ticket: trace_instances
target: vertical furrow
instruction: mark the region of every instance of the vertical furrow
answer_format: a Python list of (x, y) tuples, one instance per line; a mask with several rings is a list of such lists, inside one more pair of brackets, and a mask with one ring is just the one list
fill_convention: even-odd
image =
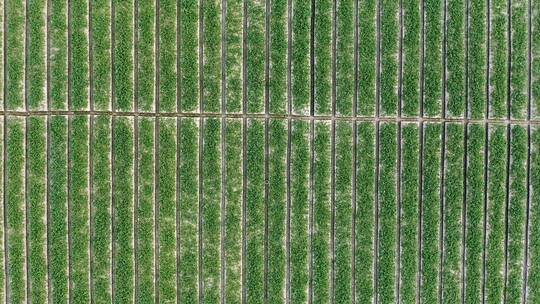
[(28, 43), (26, 47), (27, 49), (27, 60), (26, 64), (27, 76), (26, 74), (28, 88), (26, 88), (28, 96), (28, 110), (44, 110), (46, 103), (46, 48), (45, 40), (46, 34), (46, 1), (28, 1), (27, 4), (28, 17), (27, 15), (27, 39)]
[(134, 102), (134, 77), (133, 73), (134, 69), (134, 51), (133, 47), (134, 43), (133, 33), (134, 29), (134, 20), (133, 15), (134, 13), (133, 0), (116, 1), (114, 9), (115, 12), (114, 19), (114, 97), (115, 97), (113, 109), (117, 111), (132, 111)]
[(420, 107), (420, 70), (422, 57), (421, 56), (421, 32), (422, 28), (421, 19), (421, 11), (422, 1), (416, 0), (403, 1), (404, 26), (403, 30), (404, 34), (403, 39), (402, 55), (403, 63), (402, 96), (402, 112), (404, 116), (413, 117), (418, 116)]
[(247, 67), (246, 65), (247, 73), (247, 107), (246, 111), (249, 113), (262, 113), (264, 110), (264, 99), (265, 55), (264, 48), (265, 50), (265, 1), (261, 0), (247, 1), (247, 23), (248, 25), (246, 29), (247, 33)]
[(354, 6), (352, 0), (337, 0), (336, 23), (336, 84), (336, 98), (335, 100), (336, 114), (344, 116), (350, 116), (353, 112), (354, 75)]
[[(159, 36), (159, 52), (159, 110), (161, 112), (175, 112), (177, 104), (177, 72), (176, 67), (177, 53), (176, 46), (177, 28), (181, 30), (181, 26), (177, 26), (177, 6), (176, 1), (170, 0), (160, 0), (159, 5), (159, 32), (155, 34)], [(187, 81), (185, 85), (196, 85), (198, 81)], [(191, 75), (196, 75), (197, 68), (189, 70)], [(186, 58), (189, 56), (187, 52), (182, 54), (182, 58)], [(196, 37), (196, 31), (191, 31), (192, 37)], [(190, 98), (190, 102), (197, 102), (198, 98), (194, 99)], [(192, 18), (182, 15), (184, 18), (189, 20)], [(197, 25), (197, 18), (195, 15), (195, 21), (191, 20)], [(194, 96), (198, 97), (198, 88)]]
[[(94, 109), (99, 110), (106, 111), (111, 109), (111, 97), (112, 57), (111, 22), (111, 1), (107, 0), (92, 0), (92, 38), (92, 76), (93, 87), (91, 88), (93, 95)], [(51, 65), (51, 73), (58, 74), (58, 78), (63, 77), (64, 72), (61, 68), (62, 61), (54, 65), (53, 62), (59, 60), (64, 53), (54, 54), (54, 52), (60, 52), (56, 49), (62, 49), (65, 44), (60, 35), (56, 34), (58, 31), (53, 27), (51, 31), (51, 41), (55, 41), (55, 36), (59, 36), (57, 46), (54, 44), (49, 47), (54, 50), (53, 54), (49, 54)], [(56, 14), (65, 8), (54, 8), (55, 1), (50, 2), (54, 5), (51, 8), (52, 15), (56, 19)], [(60, 88), (56, 90), (59, 93), (55, 93), (54, 76), (51, 85), (51, 96), (60, 95)], [(53, 108), (61, 108), (61, 106), (55, 106), (55, 99), (53, 96)], [(64, 25), (59, 22), (58, 27)]]
[(430, 117), (440, 117), (442, 109), (442, 86), (443, 64), (442, 57), (443, 17), (444, 6), (442, 0), (424, 0), (424, 10), (425, 17), (424, 28), (425, 34), (424, 41), (425, 45), (424, 58), (424, 115)]
[(369, 0), (365, 1), (359, 1), (358, 6), (358, 17), (359, 21), (358, 28), (358, 80), (358, 115), (372, 115), (375, 113), (376, 77), (376, 61), (377, 43), (376, 20), (376, 0)]
[(288, 108), (287, 97), (287, 62), (288, 56), (287, 51), (288, 45), (287, 40), (288, 27), (287, 20), (287, 1), (283, 0), (272, 0), (270, 3), (270, 26), (269, 33), (270, 39), (269, 43), (270, 47), (269, 82), (269, 113), (274, 113), (285, 114)]
[(510, 95), (511, 117), (519, 119), (526, 118), (527, 114), (528, 92), (528, 35), (528, 1), (522, 0), (512, 0), (511, 11), (511, 48), (510, 52), (511, 56), (511, 78), (507, 80), (511, 82), (510, 91)]
[(380, 32), (381, 45), (380, 64), (380, 112), (381, 116), (394, 116), (397, 114), (398, 102), (398, 80), (399, 64), (398, 60), (399, 50), (399, 1), (385, 0), (380, 0)]
[(489, 56), (491, 65), (489, 71), (490, 90), (489, 102), (490, 100), (489, 116), (496, 118), (506, 117), (507, 111), (507, 91), (508, 51), (507, 14), (508, 10), (507, 5), (508, 0), (492, 0), (490, 8), (491, 21), (490, 44)]
[(401, 223), (401, 259), (400, 263), (401, 267), (401, 286), (400, 290), (401, 294), (400, 298), (402, 303), (416, 303), (418, 267), (417, 263), (418, 259), (417, 256), (419, 251), (418, 246), (418, 219), (419, 207), (418, 203), (419, 191), (419, 147), (418, 124), (407, 124), (403, 126), (402, 137), (402, 151), (401, 194), (401, 206), (402, 210)]
[(332, 49), (331, 45), (332, 35), (332, 1), (328, 0), (321, 0), (316, 2), (315, 9), (315, 32), (314, 39), (315, 67), (315, 88), (314, 113), (317, 115), (325, 115), (331, 113), (332, 106), (331, 99), (332, 59)]
[(447, 4), (447, 10), (446, 39), (447, 43), (446, 52), (446, 89), (447, 99), (446, 101), (447, 117), (463, 117), (465, 112), (466, 102), (465, 46), (466, 16), (466, 10), (467, 8), (465, 0), (459, 0), (457, 1), (449, 1)]
[(6, 10), (5, 29), (6, 41), (5, 49), (6, 47), (5, 62), (6, 66), (5, 81), (5, 110), (24, 110), (25, 108), (25, 64), (25, 53), (26, 49), (25, 42), (25, 23), (26, 1), (22, 0), (7, 1), (5, 9)]
[(292, 110), (294, 114), (307, 115), (310, 111), (311, 84), (310, 80), (311, 65), (310, 50), (311, 14), (311, 1), (294, 1), (293, 5), (292, 28), (292, 54), (289, 55), (292, 56), (292, 88), (293, 92), (292, 103)]
[[(221, 106), (221, 77), (222, 73), (221, 68), (221, 22), (221, 10), (222, 3), (218, 0), (203, 0), (203, 17), (204, 27), (204, 40), (200, 43), (204, 43), (203, 52), (203, 80), (204, 86), (203, 99), (205, 112), (220, 112)], [(189, 83), (184, 83), (184, 85), (189, 85)]]
[[(71, 27), (71, 55), (71, 74), (70, 78), (71, 84), (71, 110), (87, 110), (89, 107), (89, 50), (89, 13), (88, 9), (89, 5), (88, 0), (76, 0), (71, 3), (71, 18), (72, 22)], [(117, 4), (117, 16), (119, 12)], [(117, 23), (119, 22), (117, 17)]]
[(226, 104), (225, 108), (227, 112), (233, 112), (237, 113), (242, 111), (243, 84), (244, 80), (243, 77), (244, 73), (242, 64), (243, 60), (243, 37), (244, 33), (243, 22), (244, 18), (243, 13), (243, 0), (227, 0), (226, 15), (225, 23), (226, 29), (226, 36), (223, 42), (226, 50), (225, 66), (226, 82)]
[(155, 0), (150, 1), (138, 1), (138, 26), (138, 41), (137, 46), (138, 64), (136, 72), (138, 73), (138, 107), (137, 111), (150, 112), (155, 111), (155, 98), (154, 94), (155, 90), (155, 60), (156, 52), (155, 47), (157, 34), (154, 32), (156, 20), (155, 11)]
[(487, 37), (488, 36), (486, 22), (490, 22), (486, 19), (487, 13), (485, 0), (469, 0), (469, 13), (468, 52), (467, 56), (468, 60), (467, 64), (468, 68), (468, 86), (469, 90), (468, 95), (468, 110), (470, 117), (476, 119), (485, 117), (486, 101), (486, 78), (488, 74), (486, 67)]

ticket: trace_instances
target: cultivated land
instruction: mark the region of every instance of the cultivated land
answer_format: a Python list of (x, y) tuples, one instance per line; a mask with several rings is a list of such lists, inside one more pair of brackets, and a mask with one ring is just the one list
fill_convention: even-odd
[(0, 283), (0, 302), (11, 303), (436, 303), (536, 303), (540, 301), (540, 29), (540, 1), (532, 0), (337, 0), (203, 0), (54, 1), (0, 0)]

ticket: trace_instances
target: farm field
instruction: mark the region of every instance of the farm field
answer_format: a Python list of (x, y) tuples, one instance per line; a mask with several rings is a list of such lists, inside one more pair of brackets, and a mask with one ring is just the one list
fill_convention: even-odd
[(145, 0), (110, 1), (100, 0), (45, 1), (0, 0), (0, 303), (416, 303), (540, 303), (540, 261), (540, 0), (311, 0)]

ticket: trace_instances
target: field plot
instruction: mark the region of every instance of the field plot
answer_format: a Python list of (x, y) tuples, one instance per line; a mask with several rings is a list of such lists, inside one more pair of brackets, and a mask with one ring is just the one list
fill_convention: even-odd
[(86, 0), (58, 1), (0, 0), (0, 302), (5, 303), (391, 303), (540, 303), (540, 119), (540, 1), (534, 0), (268, 0), (126, 1)]

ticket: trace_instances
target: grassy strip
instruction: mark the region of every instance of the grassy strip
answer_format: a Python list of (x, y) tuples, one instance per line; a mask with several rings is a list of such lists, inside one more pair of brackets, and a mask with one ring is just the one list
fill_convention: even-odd
[(399, 50), (398, 46), (399, 40), (399, 25), (398, 21), (399, 9), (399, 1), (385, 0), (381, 0), (380, 7), (380, 29), (381, 33), (380, 42), (381, 46), (380, 51), (381, 64), (380, 71), (380, 91), (381, 95), (380, 106), (380, 113), (384, 116), (391, 116), (397, 114), (398, 100), (398, 56)]
[(396, 296), (395, 283), (397, 246), (397, 225), (398, 221), (397, 214), (396, 172), (397, 164), (397, 128), (396, 124), (390, 123), (383, 123), (380, 127), (380, 151), (379, 174), (379, 219), (380, 223), (379, 230), (379, 266), (378, 287), (379, 298), (381, 303), (394, 303)]
[(464, 301), (467, 303), (482, 303), (482, 271), (483, 239), (484, 233), (483, 229), (484, 201), (484, 192), (478, 189), (484, 189), (484, 157), (485, 135), (485, 126), (478, 124), (471, 124), (469, 127), (467, 141), (467, 155), (468, 159), (467, 168), (467, 180), (466, 189), (467, 193), (466, 212), (466, 235), (465, 244), (466, 248), (465, 265), (465, 271), (466, 275)]
[(111, 177), (111, 119), (107, 116), (96, 116), (94, 119), (94, 126), (93, 142), (91, 143), (93, 159), (93, 181), (92, 179), (93, 195), (92, 207), (93, 221), (92, 226), (94, 230), (92, 236), (93, 268), (92, 270), (93, 276), (92, 280), (94, 292), (94, 298), (96, 302), (111, 302), (111, 280), (110, 276), (111, 266)]
[[(311, 14), (311, 3), (308, 1), (295, 1), (293, 5), (293, 14), (292, 25), (293, 29), (292, 56), (292, 85), (293, 93), (292, 104), (294, 113), (303, 114), (309, 114), (310, 110), (311, 80), (310, 50)], [(355, 67), (354, 66), (351, 59), (351, 67)]]
[(405, 116), (418, 116), (420, 101), (420, 70), (422, 58), (421, 55), (421, 32), (422, 28), (421, 19), (421, 8), (422, 2), (418, 0), (411, 0), (402, 2), (404, 18), (403, 49), (403, 67), (402, 90), (402, 111)]
[(427, 124), (424, 126), (423, 159), (423, 166), (422, 187), (423, 191), (422, 210), (422, 242), (421, 254), (422, 258), (421, 289), (421, 296), (422, 303), (438, 303), (439, 279), (439, 273), (440, 257), (439, 253), (440, 215), (440, 170), (441, 162), (440, 158), (441, 146), (441, 124)]
[(203, 171), (202, 218), (201, 220), (203, 224), (202, 228), (203, 246), (204, 250), (202, 259), (204, 292), (203, 297), (205, 303), (219, 303), (220, 299), (220, 288), (221, 262), (220, 258), (221, 246), (220, 236), (221, 228), (221, 218), (220, 214), (221, 202), (221, 147), (220, 143), (221, 129), (221, 122), (219, 118), (210, 118), (204, 121), (204, 135), (203, 154), (201, 162)]
[(27, 162), (27, 183), (28, 187), (27, 191), (28, 225), (28, 246), (27, 250), (28, 258), (28, 267), (29, 277), (27, 278), (30, 290), (29, 294), (32, 300), (37, 303), (44, 303), (47, 299), (47, 274), (46, 251), (46, 228), (45, 224), (46, 212), (46, 123), (45, 117), (29, 117), (27, 124), (27, 149), (28, 153)]
[(225, 259), (224, 269), (225, 275), (225, 290), (223, 290), (225, 302), (238, 304), (241, 303), (242, 280), (241, 276), (242, 258), (242, 195), (243, 191), (242, 186), (242, 125), (240, 120), (226, 120), (225, 137), (226, 146), (225, 151), (226, 164), (225, 171), (226, 187), (225, 198), (226, 202), (224, 218), (225, 228), (224, 251)]
[(264, 123), (260, 120), (252, 119), (248, 121), (246, 161), (245, 166), (247, 177), (245, 206), (246, 210), (245, 218), (246, 224), (246, 240), (245, 282), (246, 300), (250, 303), (262, 303), (264, 292), (264, 254), (263, 250), (264, 242), (264, 139)]
[[(53, 302), (67, 302), (68, 298), (68, 249), (67, 196), (68, 183), (67, 176), (67, 142), (68, 144), (67, 119), (65, 116), (52, 116), (49, 123), (50, 141), (49, 171), (48, 175), (49, 181), (49, 213), (48, 232), (49, 254), (50, 263), (49, 268), (49, 276), (50, 286), (52, 293), (50, 296)], [(106, 260), (109, 260), (110, 256), (106, 256)], [(10, 259), (14, 256), (10, 254)]]
[(463, 226), (462, 216), (463, 212), (463, 185), (464, 135), (464, 126), (456, 123), (451, 123), (446, 125), (446, 141), (444, 179), (444, 233), (443, 248), (444, 248), (442, 268), (443, 274), (443, 303), (456, 303), (461, 302), (461, 274)]
[[(180, 10), (181, 20), (178, 26), (181, 34), (180, 49), (180, 74), (182, 84), (180, 89), (181, 103), (180, 107), (182, 111), (194, 111), (198, 110), (199, 104), (199, 60), (203, 60), (198, 57), (199, 29), (199, 5), (198, 1), (183, 1), (180, 5)], [(173, 58), (175, 50), (175, 45), (169, 44), (167, 51), (171, 53), (167, 55), (167, 58), (163, 58), (161, 62), (161, 68), (163, 71), (163, 64), (168, 64), (172, 67), (177, 57)], [(172, 26), (169, 32), (164, 32), (169, 39), (176, 39), (173, 36), (174, 26)], [(168, 86), (174, 87), (172, 79)], [(171, 8), (175, 1), (170, 1)], [(166, 24), (173, 22), (172, 18)], [(161, 41), (166, 37), (162, 36)], [(169, 76), (173, 77), (174, 73)]]
[(6, 91), (6, 110), (20, 110), (24, 108), (25, 72), (25, 44), (25, 1), (20, 0), (16, 1), (7, 1), (5, 9), (6, 20), (4, 28), (7, 30), (5, 34), (6, 66), (5, 79)]
[(155, 258), (154, 254), (155, 242), (154, 203), (155, 191), (154, 193), (155, 181), (154, 170), (155, 158), (154, 143), (155, 141), (154, 118), (140, 118), (139, 125), (139, 155), (137, 155), (139, 164), (139, 172), (135, 173), (139, 175), (139, 199), (137, 224), (138, 234), (137, 246), (138, 260), (138, 277), (139, 281), (138, 294), (140, 303), (149, 303), (154, 302), (155, 296), (154, 284), (155, 268)]
[(246, 111), (252, 113), (264, 112), (264, 89), (265, 67), (264, 48), (265, 50), (265, 1), (259, 0), (247, 2), (247, 9), (247, 36), (247, 81), (247, 107)]
[(374, 247), (375, 225), (375, 210), (376, 208), (375, 199), (375, 129), (374, 124), (367, 122), (358, 123), (358, 142), (357, 159), (358, 163), (357, 168), (357, 200), (356, 235), (356, 279), (357, 285), (356, 292), (357, 296), (356, 303), (372, 303), (374, 296)]
[(115, 247), (115, 259), (114, 268), (115, 279), (114, 301), (120, 303), (128, 303), (133, 301), (134, 271), (133, 223), (134, 198), (133, 187), (133, 162), (134, 158), (133, 143), (133, 119), (128, 117), (118, 117), (113, 119), (115, 119), (114, 138), (114, 144), (113, 158), (115, 182), (113, 195), (114, 199), (113, 222), (115, 230), (113, 243)]
[(527, 117), (528, 97), (528, 11), (528, 1), (524, 0), (513, 0), (511, 8), (511, 80), (511, 101), (510, 99), (512, 117), (521, 119)]
[[(197, 301), (198, 279), (198, 262), (199, 254), (198, 250), (199, 196), (198, 173), (198, 148), (199, 132), (198, 120), (186, 118), (181, 120), (181, 124), (180, 145), (179, 149), (181, 156), (179, 167), (180, 173), (180, 200), (179, 204), (180, 212), (180, 263), (179, 276), (180, 286), (180, 297), (186, 303), (193, 303)], [(164, 162), (162, 166), (168, 166)]]
[(136, 51), (138, 55), (138, 66), (135, 67), (138, 74), (138, 111), (150, 112), (155, 110), (155, 58), (156, 54), (154, 49), (156, 41), (155, 28), (155, 0), (150, 1), (138, 1), (138, 47)]
[(472, 0), (469, 4), (469, 34), (468, 46), (469, 50), (468, 55), (468, 69), (469, 103), (468, 105), (471, 118), (481, 118), (485, 117), (486, 103), (486, 50), (487, 46), (486, 41), (487, 32), (486, 19), (487, 14), (486, 7), (486, 1), (482, 0)]
[(315, 121), (313, 147), (314, 151), (313, 168), (313, 231), (312, 240), (313, 246), (312, 250), (313, 258), (312, 262), (313, 268), (312, 287), (313, 285), (313, 303), (327, 303), (330, 299), (330, 278), (332, 258), (330, 249), (331, 227), (331, 201), (330, 199), (331, 187), (330, 177), (331, 173), (331, 166), (330, 127), (328, 122), (322, 121)]
[[(72, 18), (71, 33), (71, 73), (70, 77), (72, 92), (71, 109), (80, 110), (88, 109), (89, 99), (88, 84), (89, 86), (89, 55), (88, 51), (89, 45), (89, 25), (88, 0), (76, 0), (71, 3)], [(125, 12), (117, 10), (119, 16)], [(117, 4), (117, 9), (120, 7)]]
[(133, 86), (134, 54), (133, 45), (134, 18), (133, 20), (134, 6), (133, 0), (114, 1), (115, 14), (114, 17), (114, 24), (115, 30), (114, 35), (114, 88), (115, 92), (114, 109), (121, 111), (129, 111), (133, 110), (133, 101), (134, 91)]
[[(92, 0), (92, 38), (92, 53), (93, 62), (92, 67), (93, 87), (92, 87), (94, 106), (96, 110), (109, 110), (111, 107), (111, 52), (112, 48), (111, 43), (111, 5), (109, 0)], [(56, 14), (63, 19), (65, 17), (60, 14), (61, 10), (57, 9), (50, 10), (55, 12), (54, 17)], [(63, 75), (65, 69), (57, 68), (59, 77)], [(62, 45), (57, 48), (62, 50), (66, 46)], [(53, 5), (56, 1), (52, 1)], [(56, 2), (60, 4), (63, 2)]]
[(508, 245), (507, 249), (508, 263), (506, 298), (509, 303), (520, 303), (522, 299), (523, 283), (523, 262), (524, 252), (527, 203), (527, 169), (526, 164), (528, 155), (527, 142), (527, 131), (523, 126), (513, 125), (511, 132), (511, 144), (510, 185), (510, 199), (508, 209)]
[(308, 299), (309, 270), (308, 255), (310, 251), (309, 234), (309, 203), (310, 199), (309, 192), (310, 149), (309, 138), (309, 122), (298, 120), (292, 123), (291, 156), (291, 230), (290, 234), (291, 244), (291, 302), (298, 303), (307, 303)]
[[(159, 253), (159, 273), (158, 290), (160, 302), (172, 302), (176, 301), (177, 274), (176, 263), (176, 165), (176, 156), (177, 150), (176, 143), (177, 131), (175, 118), (160, 118), (159, 140), (159, 160), (157, 164), (159, 167), (159, 172), (157, 184), (158, 206), (159, 217), (158, 221)], [(183, 238), (186, 232), (183, 230), (181, 237), (189, 246), (197, 246), (197, 241), (190, 240)], [(182, 136), (182, 140), (187, 136), (191, 135), (187, 129)], [(189, 152), (181, 151), (184, 158), (189, 158)], [(197, 280), (193, 279), (194, 271), (190, 271), (190, 277), (194, 284)], [(198, 175), (191, 175), (196, 184), (197, 179), (193, 177)], [(197, 187), (193, 187), (194, 191), (197, 191)], [(188, 270), (188, 267), (184, 267), (183, 270)], [(193, 264), (189, 263), (185, 266)], [(192, 265), (197, 265), (196, 262)]]
[(490, 83), (490, 111), (489, 115), (498, 118), (505, 117), (507, 113), (507, 86), (508, 44), (507, 23), (508, 19), (507, 15), (508, 9), (506, 0), (493, 0), (490, 5), (491, 13), (491, 38), (490, 61), (491, 63), (489, 79)]
[(532, 30), (531, 37), (531, 66), (532, 82), (531, 86), (532, 98), (531, 104), (532, 102), (533, 113), (531, 113), (535, 118), (540, 117), (540, 3), (532, 1), (531, 5), (532, 9), (530, 14)]
[(442, 56), (443, 19), (443, 13), (444, 9), (442, 0), (425, 0), (424, 4), (425, 24), (424, 22), (425, 35), (424, 39), (425, 44), (424, 61), (424, 114), (429, 117), (436, 117), (441, 115), (442, 87), (442, 73), (443, 69)]
[(540, 282), (540, 214), (534, 210), (539, 210), (540, 206), (540, 197), (539, 193), (540, 185), (540, 130), (535, 128), (531, 136), (531, 145), (530, 149), (532, 153), (531, 158), (531, 195), (531, 207), (530, 230), (529, 250), (530, 254), (528, 278), (528, 288), (527, 303), (533, 303), (540, 301), (540, 290), (535, 286), (539, 286)]
[[(197, 23), (198, 15), (190, 16), (190, 9), (198, 10), (197, 2), (193, 1), (187, 2), (182, 2), (182, 24), (177, 26), (177, 5), (176, 1), (170, 0), (163, 0), (158, 3), (160, 3), (159, 16), (159, 33), (157, 33), (159, 41), (159, 92), (159, 112), (174, 112), (177, 108), (177, 49), (177, 27), (183, 34), (186, 21), (193, 23)], [(196, 71), (198, 71), (198, 61), (194, 59), (184, 47), (190, 41), (189, 37), (197, 37), (197, 32), (194, 28), (189, 34), (182, 37), (182, 44), (180, 47), (181, 58), (192, 61), (195, 67), (190, 69), (189, 73), (193, 78), (185, 79), (185, 69), (183, 69), (184, 61), (182, 61), (182, 88), (191, 93), (190, 84), (197, 85), (198, 79)], [(186, 94), (182, 91), (182, 109), (185, 110), (191, 108), (183, 104), (194, 103), (196, 106), (198, 99), (198, 86), (196, 86), (197, 95)], [(194, 8), (189, 7), (189, 5), (194, 6)], [(195, 40), (195, 44), (199, 40)]]
[(485, 280), (486, 288), (486, 303), (500, 303), (503, 299), (504, 279), (503, 275), (504, 263), (505, 214), (506, 164), (506, 130), (505, 126), (494, 126), (490, 131), (489, 153), (488, 184), (487, 227), (486, 268), (486, 276)]
[(27, 88), (28, 96), (28, 102), (29, 110), (43, 110), (46, 104), (45, 97), (45, 88), (46, 72), (45, 68), (46, 62), (45, 37), (46, 33), (46, 1), (28, 1), (28, 26), (27, 30), (28, 40), (27, 50), (28, 54), (26, 65), (28, 76), (27, 77), (29, 88)]
[(209, 112), (220, 112), (221, 108), (221, 26), (222, 22), (221, 17), (221, 1), (217, 0), (208, 0), (203, 1), (204, 35), (204, 61), (203, 75), (204, 91), (203, 95), (204, 101), (204, 111)]
[(71, 166), (69, 169), (71, 173), (71, 183), (70, 185), (71, 197), (71, 277), (73, 286), (72, 293), (73, 303), (85, 303), (89, 302), (90, 295), (89, 272), (89, 262), (90, 258), (89, 253), (90, 232), (89, 221), (89, 162), (88, 158), (89, 154), (89, 120), (87, 116), (73, 116), (70, 136), (71, 154)]
[(315, 29), (314, 53), (316, 63), (314, 76), (315, 78), (315, 107), (314, 112), (317, 114), (330, 114), (332, 110), (331, 97), (332, 83), (332, 32), (333, 6), (331, 0), (319, 0), (315, 8)]
[(404, 303), (416, 303), (418, 261), (417, 257), (419, 252), (418, 245), (418, 218), (419, 210), (418, 206), (419, 190), (419, 136), (417, 124), (405, 124), (402, 130), (402, 149), (401, 204), (402, 213), (401, 220), (401, 259), (400, 263), (401, 271), (401, 301)]
[(447, 105), (447, 115), (451, 117), (463, 117), (466, 104), (466, 91), (465, 87), (466, 81), (465, 76), (465, 43), (466, 17), (467, 3), (463, 0), (457, 1), (449, 1), (447, 5), (447, 34), (446, 39), (447, 43), (446, 54), (446, 65), (447, 73), (446, 77)]
[(272, 119), (269, 123), (269, 138), (268, 175), (269, 179), (268, 184), (268, 247), (268, 298), (271, 303), (285, 303), (285, 279), (287, 271), (286, 258), (286, 245), (285, 241), (286, 237), (287, 215), (287, 165), (286, 161), (287, 145), (287, 125), (286, 120), (278, 119)]
[(226, 8), (226, 19), (225, 23), (226, 29), (226, 36), (225, 40), (226, 52), (226, 59), (225, 63), (226, 67), (226, 112), (239, 112), (242, 110), (243, 88), (243, 75), (242, 77), (243, 67), (242, 63), (243, 47), (243, 0), (228, 0)]
[(367, 0), (365, 1), (359, 1), (358, 5), (359, 9), (358, 14), (359, 18), (358, 37), (359, 41), (358, 48), (358, 66), (359, 70), (358, 77), (358, 113), (361, 115), (372, 115), (375, 111), (376, 87), (376, 70), (377, 48), (376, 18), (377, 10), (377, 0)]
[(354, 73), (354, 21), (354, 5), (352, 0), (339, 0), (337, 2), (335, 15), (336, 21), (336, 69), (336, 96), (335, 105), (337, 114), (346, 115), (351, 115), (353, 111)]
[[(287, 113), (288, 107), (287, 93), (288, 83), (288, 63), (287, 59), (288, 43), (287, 2), (286, 0), (271, 0), (270, 30), (270, 60), (269, 83), (270, 87), (269, 108), (269, 113)], [(291, 19), (295, 22), (295, 19)]]

